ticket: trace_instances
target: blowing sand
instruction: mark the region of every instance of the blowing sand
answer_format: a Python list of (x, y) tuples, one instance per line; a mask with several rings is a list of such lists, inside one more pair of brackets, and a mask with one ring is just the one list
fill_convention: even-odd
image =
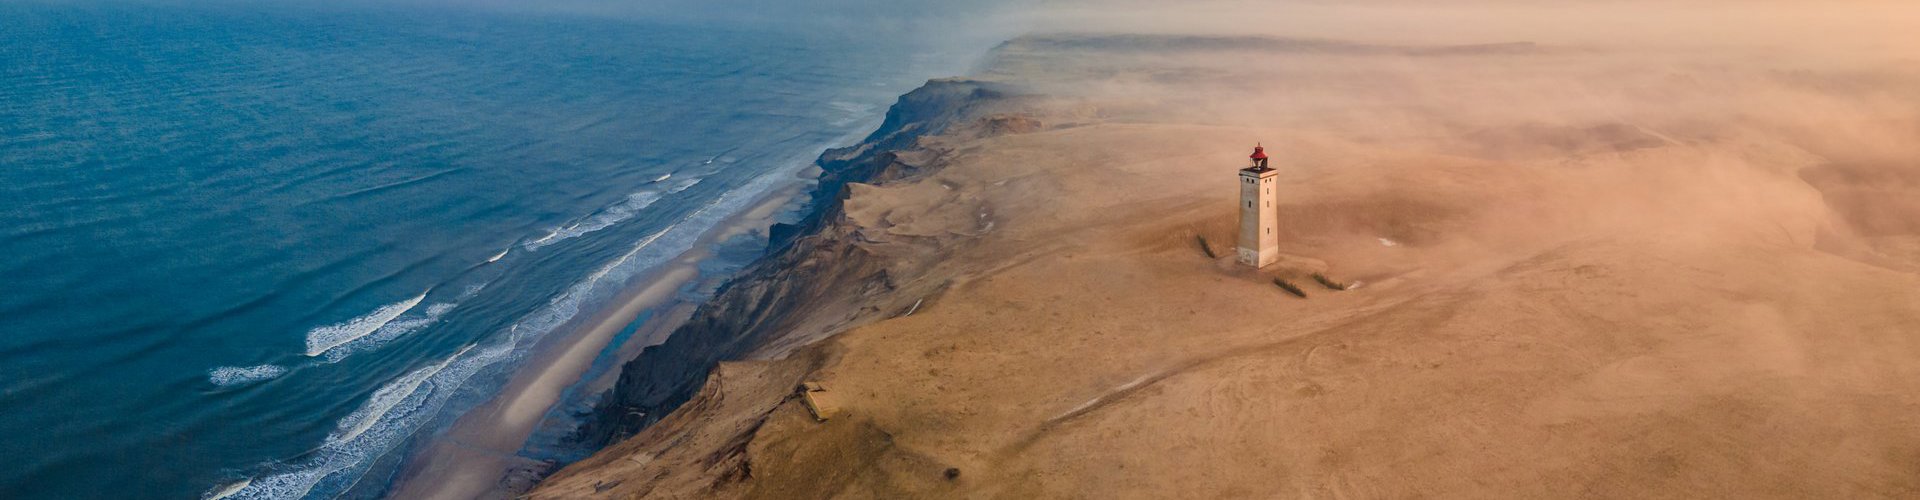
[[(1524, 45), (1441, 48), (1239, 39), (1068, 37), (1013, 42), (985, 75), (1053, 98), (1028, 112), (1046, 126), (1036, 133), (931, 138), (920, 144), (935, 174), (852, 189), (845, 219), (865, 249), (894, 257), (892, 292), (871, 300), (877, 310), (915, 312), (865, 323), (811, 347), (722, 366), (703, 395), (657, 426), (553, 477), (534, 493), (541, 498), (1404, 498), (1665, 498), (1914, 497), (1920, 488), (1920, 232), (1920, 71), (1910, 63), (1778, 60), (1745, 53), (1661, 53)], [(1280, 173), (1283, 264), (1257, 272), (1234, 265), (1236, 173), (1255, 142), (1264, 143)], [(841, 417), (817, 423), (791, 394), (794, 379), (816, 380), (837, 393)], [(1340, 292), (1314, 284), (1313, 272), (1367, 286)], [(1277, 276), (1301, 285), (1301, 300), (1271, 284)]]

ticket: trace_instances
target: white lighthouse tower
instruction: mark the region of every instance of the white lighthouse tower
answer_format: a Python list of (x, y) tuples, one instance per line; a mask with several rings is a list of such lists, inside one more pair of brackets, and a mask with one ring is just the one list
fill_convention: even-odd
[(1257, 268), (1268, 266), (1278, 260), (1277, 212), (1274, 205), (1277, 171), (1269, 167), (1268, 160), (1263, 147), (1257, 145), (1250, 157), (1250, 166), (1239, 171), (1241, 190), (1241, 215), (1237, 254), (1238, 263)]

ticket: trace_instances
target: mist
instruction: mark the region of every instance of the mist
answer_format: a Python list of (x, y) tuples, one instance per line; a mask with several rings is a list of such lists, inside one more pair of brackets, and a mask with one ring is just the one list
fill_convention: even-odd
[[(1428, 232), (1452, 234), (1455, 242), (1496, 245), (1557, 241), (1611, 230), (1719, 245), (1757, 243), (1815, 248), (1877, 266), (1912, 270), (1920, 255), (1920, 146), (1920, 44), (1906, 32), (1920, 24), (1920, 5), (1876, 1), (1838, 2), (1812, 6), (1783, 2), (1451, 2), (1446, 5), (1391, 1), (1349, 3), (1212, 1), (1169, 7), (1143, 2), (1049, 1), (1035, 5), (1023, 18), (1034, 33), (1057, 33), (1011, 45), (998, 76), (1025, 82), (1041, 93), (1082, 98), (1092, 119), (1126, 122), (1171, 122), (1254, 131), (1314, 175), (1360, 175), (1351, 194), (1390, 204), (1418, 197), (1426, 209), (1488, 217), (1478, 222), (1434, 221), (1420, 211), (1380, 212), (1373, 221), (1301, 220), (1306, 225), (1355, 223), (1372, 228), (1451, 224)], [(1395, 184), (1487, 182), (1484, 192), (1396, 188)], [(1052, 58), (1063, 46), (1072, 48), (1071, 59)]]
[(1133, 0), (1039, 0), (1026, 13), (1033, 25), (1043, 30), (1242, 35), (1257, 34), (1296, 37), (1321, 37), (1409, 43), (1482, 43), (1519, 40), (1570, 45), (1701, 47), (1757, 46), (1778, 50), (1822, 49), (1881, 50), (1911, 58), (1920, 43), (1905, 34), (1920, 23), (1920, 7), (1908, 2), (1880, 0), (1847, 0), (1812, 4), (1787, 0), (1729, 1), (1564, 0), (1541, 2), (1486, 0), (1437, 3), (1394, 0), (1346, 2), (1314, 1), (1203, 0), (1175, 5)]

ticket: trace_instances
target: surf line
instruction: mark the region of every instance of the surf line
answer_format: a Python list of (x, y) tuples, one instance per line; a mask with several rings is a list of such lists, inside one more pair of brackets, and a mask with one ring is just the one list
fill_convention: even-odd
[(306, 356), (317, 357), (333, 349), (373, 333), (421, 303), (431, 291), (430, 288), (413, 298), (384, 306), (372, 312), (345, 322), (314, 329), (308, 333)]
[(469, 345), (434, 366), (419, 369), (405, 375), (391, 384), (380, 388), (366, 406), (347, 418), (353, 423), (349, 425), (341, 425), (329, 439), (338, 442), (348, 442), (360, 436), (380, 421), (407, 397), (413, 395), (420, 386), (471, 350), (476, 345)]
[[(319, 357), (335, 349), (371, 335), (392, 324), (403, 315), (418, 307), (435, 288), (429, 287), (412, 298), (383, 306), (371, 312), (344, 322), (315, 328), (309, 331), (307, 337), (305, 355), (309, 357)], [(474, 265), (475, 268), (489, 264), (496, 263), (511, 253), (511, 246), (488, 258), (484, 263)], [(430, 314), (428, 319), (436, 319), (438, 314)]]

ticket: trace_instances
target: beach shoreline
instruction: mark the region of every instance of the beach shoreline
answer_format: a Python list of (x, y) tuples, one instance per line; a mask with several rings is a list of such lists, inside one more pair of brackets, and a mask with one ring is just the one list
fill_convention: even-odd
[(469, 499), (491, 494), (518, 494), (532, 483), (513, 486), (519, 470), (542, 476), (552, 465), (518, 455), (552, 408), (562, 402), (563, 393), (578, 383), (585, 394), (604, 393), (619, 370), (611, 370), (591, 380), (582, 378), (617, 334), (646, 316), (631, 338), (622, 343), (614, 357), (615, 365), (623, 364), (645, 347), (659, 344), (690, 315), (694, 303), (681, 296), (680, 289), (704, 279), (726, 280), (727, 276), (702, 276), (698, 265), (714, 257), (714, 246), (743, 234), (766, 230), (783, 215), (783, 210), (799, 200), (812, 182), (802, 169), (777, 171), (768, 175), (788, 176), (753, 203), (702, 234), (692, 248), (664, 264), (635, 278), (616, 298), (584, 320), (561, 327), (562, 335), (551, 335), (537, 342), (503, 387), (482, 404), (457, 417), (449, 427), (413, 449), (389, 490), (390, 498)]
[[(1728, 87), (1640, 73), (1641, 49), (1579, 50), (1544, 44), (1402, 46), (1273, 38), (1067, 35), (1018, 38), (976, 79), (931, 82), (889, 110), (889, 127), (822, 167), (846, 186), (790, 246), (742, 273), (665, 342), (628, 365), (591, 428), (608, 446), (541, 481), (531, 498), (816, 498), (1663, 497), (1799, 498), (1824, 492), (1879, 498), (1912, 491), (1913, 437), (1898, 419), (1916, 393), (1903, 360), (1920, 355), (1894, 326), (1920, 323), (1906, 238), (1920, 229), (1872, 217), (1910, 201), (1914, 190), (1865, 191), (1887, 179), (1919, 179), (1908, 164), (1850, 163), (1853, 137), (1807, 142), (1804, 116), (1721, 109), (1728, 96), (1859, 105), (1849, 94), (1783, 77), (1772, 64), (1729, 69), (1720, 59), (1675, 62), (1667, 69)], [(1254, 269), (1219, 251), (1236, 242), (1236, 177), (1259, 147), (1277, 159), (1279, 263)], [(1611, 107), (1565, 98), (1564, 88), (1598, 86)], [(1874, 114), (1845, 125), (1883, 124)]]

